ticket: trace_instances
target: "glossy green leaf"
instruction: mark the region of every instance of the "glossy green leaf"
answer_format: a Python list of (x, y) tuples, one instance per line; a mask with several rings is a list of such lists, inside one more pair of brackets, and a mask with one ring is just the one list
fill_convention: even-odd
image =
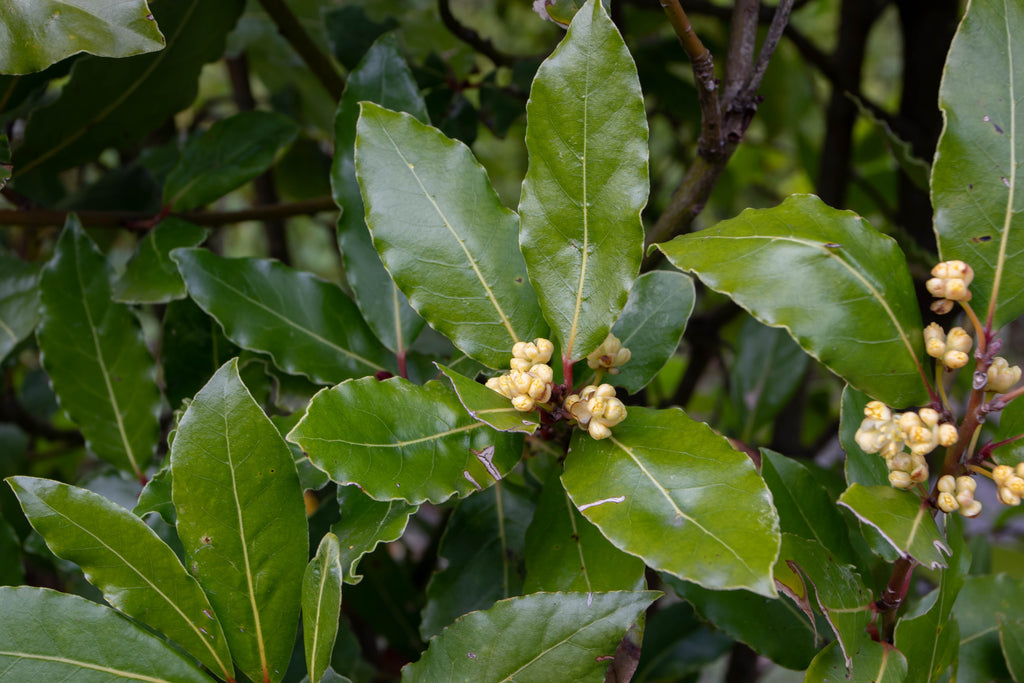
[(633, 683), (666, 683), (678, 681), (694, 681), (694, 676), (727, 654), (735, 643), (731, 637), (707, 623), (697, 615), (691, 605), (683, 602), (672, 604), (663, 603), (647, 615), (644, 625), (642, 651), (636, 673), (632, 679)]
[(307, 566), (302, 581), (302, 602), (303, 636), (308, 675), (310, 681), (320, 681), (329, 665), (338, 630), (342, 596), (342, 566), (338, 538), (329, 532), (323, 538), (315, 556)]
[(790, 598), (783, 595), (773, 599), (744, 590), (728, 591), (713, 591), (663, 573), (662, 576), (679, 596), (690, 603), (707, 620), (737, 640), (745, 643), (757, 652), (784, 667), (797, 670), (805, 669), (820, 648), (819, 633), (815, 624)]
[(860, 520), (878, 530), (892, 546), (904, 556), (913, 558), (918, 562), (934, 569), (947, 566), (947, 560), (950, 550), (944, 542), (928, 506), (921, 503), (921, 499), (914, 493), (895, 489), (890, 486), (875, 486), (867, 487), (860, 484), (853, 484), (839, 497), (838, 504), (850, 509)]
[(693, 272), (710, 288), (727, 294), (764, 324), (786, 328), (806, 351), (856, 388), (895, 407), (923, 403), (928, 399), (920, 368), (923, 355), (922, 324), (911, 278), (903, 255), (894, 240), (872, 229), (865, 221), (851, 212), (832, 209), (812, 195), (794, 195), (772, 209), (747, 209), (734, 219), (726, 220), (709, 229), (679, 237), (658, 246), (676, 267)]
[(587, 355), (603, 341), (625, 304), (642, 259), (643, 229), (639, 214), (646, 202), (649, 189), (646, 115), (636, 68), (626, 46), (601, 3), (590, 1), (574, 18), (565, 38), (537, 71), (528, 101), (526, 142), (529, 160), (519, 208), (522, 225), (520, 243), (531, 281), (536, 288), (544, 314), (561, 343), (563, 354), (575, 360)]
[(848, 92), (846, 94), (856, 105), (861, 116), (865, 117), (871, 124), (875, 131), (884, 141), (890, 153), (908, 179), (913, 183), (915, 187), (924, 192), (929, 191), (929, 183), (930, 167), (929, 163), (915, 155), (911, 144), (897, 135), (892, 129), (888, 121), (878, 118), (873, 110), (869, 109), (861, 99)]
[(438, 367), (451, 383), (465, 409), (475, 418), (500, 431), (519, 432), (533, 434), (539, 425), (539, 415), (537, 411), (522, 412), (515, 409), (508, 398), (489, 388), (444, 366), (438, 365)]
[[(647, 385), (664, 366), (677, 349), (694, 305), (695, 292), (692, 280), (679, 272), (659, 270), (643, 274), (634, 282), (625, 306), (611, 331), (632, 354), (630, 359), (616, 375), (605, 374), (601, 381), (625, 388), (630, 393), (635, 393)], [(593, 371), (588, 369), (588, 377), (593, 378)], [(589, 378), (583, 384), (592, 383)]]
[(144, 343), (139, 323), (127, 307), (111, 301), (106, 261), (72, 214), (60, 238), (53, 257), (44, 268), (40, 282), (43, 310), (38, 336), (43, 364), (62, 407), (81, 429), (90, 450), (121, 469), (131, 471), (140, 479), (156, 448), (159, 432), (160, 396), (155, 382), (156, 366)]
[(964, 540), (962, 518), (957, 515), (948, 515), (946, 532), (947, 542), (952, 552), (947, 568), (942, 571), (939, 586), (933, 593), (934, 601), (924, 612), (915, 616), (906, 616), (897, 623), (894, 635), (894, 644), (905, 656), (909, 664), (908, 683), (930, 683), (938, 679), (956, 659), (959, 631), (956, 621), (950, 619), (951, 611), (970, 568), (971, 557)]
[(569, 499), (556, 470), (545, 483), (530, 526), (526, 534), (526, 579), (523, 592), (556, 591), (593, 592), (623, 590), (641, 590), (644, 586), (644, 562), (639, 558), (621, 551), (603, 536), (598, 528), (581, 515)]
[(356, 486), (340, 486), (337, 493), (341, 519), (332, 526), (332, 531), (339, 540), (340, 555), (344, 581), (350, 584), (357, 584), (363, 577), (355, 572), (360, 559), (375, 549), (379, 543), (385, 543), (397, 540), (402, 536), (410, 518), (418, 508), (401, 500), (378, 501), (368, 496)]
[(5, 681), (74, 681), (84, 683), (121, 683), (125, 681), (146, 681), (150, 683), (210, 683), (211, 679), (197, 668), (192, 660), (114, 610), (76, 596), (45, 589), (24, 587), (0, 587), (0, 612), (5, 616), (0, 622), (0, 673)]
[(438, 381), (419, 386), (398, 377), (379, 382), (372, 377), (345, 382), (320, 392), (311, 401), (305, 416), (288, 435), (288, 439), (302, 447), (315, 465), (329, 474), (339, 484), (357, 484), (370, 496), (381, 501), (403, 499), (414, 505), (429, 500), (438, 504), (455, 494), (464, 495), (489, 486), (503, 477), (520, 460), (522, 436), (493, 431), (467, 414), (454, 392)]
[[(373, 45), (350, 75), (335, 118), (335, 153), (331, 170), (331, 183), (334, 199), (343, 210), (336, 227), (347, 278), (365, 320), (383, 344), (396, 353), (404, 353), (422, 329), (425, 321), (410, 307), (407, 298), (397, 287), (382, 263), (367, 228), (363, 202), (356, 178), (354, 158), (359, 102), (370, 101), (396, 111), (409, 112), (421, 122), (428, 123), (426, 108), (409, 68), (399, 52), (396, 39), (390, 35), (382, 38)], [(362, 8), (344, 7), (334, 11), (358, 10)]]
[(25, 576), (21, 553), (21, 542), (17, 534), (4, 517), (0, 513), (0, 586), (9, 585), (20, 585), (25, 583)]
[(170, 406), (179, 407), (184, 399), (190, 399), (225, 362), (238, 355), (240, 350), (225, 337), (219, 324), (189, 298), (169, 302), (164, 312), (161, 358), (166, 386), (165, 392)]
[(432, 683), (445, 680), (470, 680), (482, 683), (514, 680), (518, 683), (561, 681), (603, 681), (607, 662), (629, 626), (660, 593), (650, 591), (583, 594), (579, 593), (538, 593), (501, 601), (487, 611), (471, 613), (459, 619), (433, 640), (421, 659), (403, 669), (402, 681), (406, 683)]
[(803, 380), (810, 359), (784, 330), (765, 326), (748, 316), (740, 330), (735, 360), (730, 370), (729, 385), (730, 396), (738, 417), (737, 432), (741, 441), (752, 442), (758, 429), (771, 422), (788, 403)]
[[(1017, 437), (1024, 434), (1024, 401), (1014, 400), (1009, 403), (1000, 414), (999, 422), (995, 429), (993, 441), (997, 442)], [(1005, 464), (1013, 466), (1020, 462), (1024, 462), (1024, 437), (1005, 444), (995, 449), (993, 453), (993, 459), (1000, 464)]]
[(187, 573), (172, 550), (137, 516), (96, 493), (50, 480), (19, 476), (7, 480), (17, 495), (27, 517), (55, 554), (80, 566), (91, 583), (101, 590), (110, 605), (163, 633), (224, 678), (232, 676), (234, 671), (225, 636), (209, 602), (196, 580)]
[(999, 633), (999, 622), (1024, 620), (1024, 581), (1002, 575), (966, 576), (953, 610), (953, 615), (959, 627), (960, 635), (956, 679), (958, 683), (980, 683), (996, 680), (1006, 679), (1009, 675), (1002, 651)]
[(171, 486), (171, 471), (167, 462), (149, 479), (138, 497), (138, 502), (132, 510), (133, 514), (143, 519), (147, 514), (154, 513), (160, 516), (167, 524), (172, 525), (176, 524), (176, 513), (173, 506)]
[(39, 302), (40, 296), (38, 267), (31, 265), (12, 255), (0, 252), (0, 362), (4, 359), (19, 343), (34, 331), (39, 320)]
[(240, 112), (216, 122), (201, 135), (191, 140), (182, 151), (178, 164), (167, 177), (163, 197), (163, 203), (177, 211), (185, 211), (203, 206), (250, 181), (271, 167), (278, 153), (294, 141), (299, 131), (298, 124), (283, 114), (259, 110)]
[(145, 0), (93, 0), (86, 4), (64, 0), (33, 0), (8, 4), (0, 21), (0, 43), (6, 47), (0, 53), (0, 74), (25, 74), (41, 70), (73, 54), (84, 52), (105, 57), (125, 57), (160, 50), (164, 47), (164, 38)]
[(385, 370), (382, 349), (362, 320), (356, 307), (338, 287), (307, 272), (295, 270), (276, 261), (260, 259), (225, 259), (203, 249), (179, 249), (172, 253), (193, 299), (220, 323), (229, 339), (243, 348), (268, 353), (282, 370), (294, 374), (304, 374), (317, 383), (328, 384)]
[(243, 0), (208, 2), (202, 0), (152, 3), (152, 13), (166, 37), (166, 47), (158, 52), (121, 59), (109, 59), (87, 56), (76, 60), (69, 80), (52, 103), (35, 110), (26, 127), (24, 140), (14, 154), (15, 177), (35, 174), (39, 177), (92, 160), (105, 149), (138, 143), (173, 114), (190, 105), (196, 98), (199, 73), (205, 63), (218, 59), (223, 55), (225, 37), (236, 21), (244, 6)]
[(427, 602), (423, 610), (420, 632), (424, 640), (436, 635), (457, 617), (471, 611), (488, 609), (498, 600), (521, 594), (523, 585), (523, 561), (526, 531), (534, 515), (535, 503), (524, 489), (505, 481), (460, 501), (448, 520), (438, 551), (439, 560), (445, 563), (444, 568), (433, 574), (426, 590)]
[(1024, 48), (1016, 41), (1024, 32), (1024, 8), (1019, 3), (996, 0), (973, 0), (951, 44), (938, 99), (946, 122), (938, 143), (932, 176), (932, 201), (935, 212), (935, 228), (942, 260), (963, 259), (975, 270), (972, 306), (983, 321), (991, 310), (995, 329), (1024, 313), (1024, 271), (1015, 265), (1024, 253), (1024, 175), (1019, 172), (1024, 150), (1018, 131), (1024, 129), (1024, 111), (1014, 93), (1024, 87)]
[(299, 610), (302, 577), (307, 561), (307, 527), (302, 493), (288, 447), (242, 383), (235, 359), (224, 365), (200, 391), (181, 418), (171, 447), (172, 495), (177, 514), (177, 526), (189, 568), (208, 595), (218, 617), (227, 625), (226, 634), (236, 666), (252, 679), (274, 683), (283, 677), (292, 651)]
[(806, 466), (797, 461), (767, 449), (762, 449), (762, 475), (772, 495), (773, 502), (778, 512), (781, 530), (815, 541), (845, 562), (850, 562), (853, 558), (848, 538), (846, 523), (831, 497), (821, 484), (816, 480)]
[(848, 671), (842, 650), (836, 642), (831, 643), (820, 652), (808, 668), (804, 679), (806, 683), (902, 683), (905, 679), (909, 668), (905, 657), (891, 645), (874, 641), (864, 637), (853, 657), (852, 668)]
[(407, 114), (393, 112), (371, 103), (363, 103), (357, 127), (355, 167), (366, 210), (366, 219), (381, 259), (415, 310), (469, 356), (493, 368), (506, 367), (515, 341), (528, 341), (545, 334), (546, 326), (517, 245), (518, 217), (502, 205), (485, 172), (467, 147), (446, 137)]
[(115, 300), (126, 303), (166, 303), (172, 300), (184, 298), (187, 294), (185, 286), (177, 267), (169, 255), (171, 250), (181, 247), (196, 247), (206, 240), (209, 230), (174, 217), (167, 217), (153, 230), (149, 231), (140, 242), (124, 273), (113, 288), (113, 296)]
[(748, 457), (732, 449), (726, 440), (704, 424), (695, 422), (679, 409), (655, 410), (630, 406), (627, 418), (613, 429), (612, 437), (594, 441), (585, 430), (575, 430), (561, 480), (575, 505), (616, 547), (643, 558), (648, 565), (712, 589), (745, 588), (770, 597), (776, 595), (771, 573), (780, 546), (778, 518), (768, 490)]
[(999, 637), (1008, 671), (1016, 682), (1024, 681), (1024, 620), (999, 621)]
[(790, 534), (783, 534), (779, 560), (775, 568), (775, 579), (780, 588), (801, 602), (805, 598), (815, 601), (837, 637), (848, 664), (852, 662), (853, 655), (866, 627), (875, 615), (874, 603), (871, 592), (857, 572), (849, 565), (838, 562), (827, 549), (818, 542)]
[(855, 436), (864, 418), (864, 408), (871, 399), (863, 393), (847, 385), (844, 389), (841, 400), (841, 411), (839, 435), (839, 441), (846, 454), (845, 471), (847, 483), (851, 485), (855, 483), (865, 486), (889, 486), (888, 471), (884, 458), (877, 454), (866, 454), (856, 442)]

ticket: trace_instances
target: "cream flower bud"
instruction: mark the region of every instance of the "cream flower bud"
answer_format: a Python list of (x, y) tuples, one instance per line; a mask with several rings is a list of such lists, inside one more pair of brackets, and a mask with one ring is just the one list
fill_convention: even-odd
[(962, 475), (956, 478), (956, 488), (957, 492), (968, 492), (973, 493), (976, 489), (977, 484), (973, 477)]
[(1004, 486), (1006, 488), (1018, 497), (1024, 497), (1024, 478), (1014, 475), (1009, 477)]
[(938, 481), (936, 486), (938, 491), (951, 494), (955, 493), (956, 489), (956, 481), (954, 477), (950, 475), (943, 475)]
[(1006, 487), (1000, 487), (997, 492), (997, 496), (1000, 502), (1008, 506), (1015, 506), (1019, 505), (1022, 498)]
[(914, 482), (908, 473), (900, 470), (895, 470), (890, 472), (888, 477), (891, 485), (895, 488), (906, 490), (912, 488), (914, 484)]
[(957, 500), (963, 508), (969, 507), (974, 500), (973, 492), (964, 490), (958, 492), (956, 495)]
[(496, 392), (501, 394), (507, 398), (511, 398), (512, 394), (511, 387), (507, 375), (501, 375), (501, 376), (488, 379), (484, 386)]
[(948, 513), (956, 511), (960, 508), (960, 504), (952, 494), (947, 492), (942, 492), (937, 496), (936, 503), (939, 508), (944, 512)]
[(865, 416), (873, 420), (886, 421), (891, 420), (893, 416), (890, 408), (880, 401), (870, 401), (865, 407), (864, 412)]
[(588, 431), (591, 437), (598, 440), (610, 437), (612, 432), (609, 427), (595, 420), (590, 423), (588, 427)]
[(1015, 475), (1014, 468), (1004, 465), (999, 465), (992, 470), (992, 477), (997, 486), (1002, 487), (1009, 478)]
[(1020, 477), (1024, 477), (1024, 461), (1016, 465), (1015, 471), (1016, 475)]
[(997, 356), (993, 360), (987, 372), (988, 381), (984, 390), (999, 393), (1007, 393), (1021, 378), (1022, 372), (1019, 366), (1010, 366), (1004, 357)]
[(529, 372), (533, 365), (533, 362), (524, 358), (514, 357), (510, 361), (510, 368), (514, 371)]
[(972, 298), (968, 288), (974, 276), (972, 268), (962, 261), (954, 260), (939, 263), (930, 271), (933, 277), (926, 282), (926, 287), (933, 296), (954, 301), (968, 301)]
[(945, 423), (937, 427), (937, 438), (940, 445), (947, 447), (956, 443), (958, 439), (958, 433), (956, 428), (953, 424)]
[(512, 404), (515, 409), (522, 412), (528, 412), (533, 410), (536, 405), (536, 401), (528, 395), (524, 394), (520, 394), (512, 397)]
[(515, 394), (528, 394), (532, 383), (535, 378), (529, 372), (517, 370), (514, 370), (509, 373), (509, 380)]
[(534, 364), (529, 368), (529, 373), (546, 383), (553, 383), (553, 370), (549, 365), (543, 364)]
[(925, 328), (923, 333), (927, 354), (935, 358), (941, 358), (946, 351), (946, 335), (941, 326), (934, 322)]
[(528, 342), (516, 342), (512, 348), (513, 357), (525, 360), (532, 360), (532, 357), (537, 355), (537, 349), (535, 344)]
[(938, 299), (930, 305), (930, 310), (939, 315), (947, 314), (952, 310), (955, 304), (952, 300), (946, 299)]
[(918, 412), (921, 422), (930, 427), (936, 426), (940, 417), (939, 413), (933, 409), (929, 408), (921, 408)]
[(631, 354), (628, 348), (623, 348), (619, 339), (610, 332), (601, 345), (587, 356), (588, 367), (592, 369), (605, 369), (611, 374), (617, 374), (620, 367), (630, 360)]
[(970, 504), (964, 505), (960, 508), (960, 512), (964, 517), (973, 518), (978, 516), (982, 510), (982, 505), (980, 501), (972, 500)]
[(532, 360), (536, 363), (548, 363), (552, 356), (554, 349), (554, 345), (550, 340), (543, 338), (536, 338), (534, 341), (534, 345), (537, 350), (537, 354)]

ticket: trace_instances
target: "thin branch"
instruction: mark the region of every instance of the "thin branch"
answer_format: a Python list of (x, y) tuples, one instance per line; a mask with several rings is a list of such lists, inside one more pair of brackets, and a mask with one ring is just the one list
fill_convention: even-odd
[(752, 94), (758, 89), (768, 66), (770, 60), (776, 48), (788, 25), (789, 18), (794, 6), (794, 0), (781, 0), (778, 5), (770, 23), (767, 34), (759, 52), (752, 72), (744, 85), (743, 90)]
[(454, 36), (488, 58), (497, 66), (511, 66), (525, 58), (506, 54), (500, 51), (491, 40), (485, 38), (473, 29), (461, 23), (452, 13), (449, 0), (438, 0), (438, 10), (444, 25)]
[(321, 51), (284, 0), (259, 0), (260, 4), (276, 25), (279, 32), (304, 61), (310, 70), (336, 102), (340, 99), (345, 87), (345, 82), (328, 56)]
[[(0, 210), (0, 225), (43, 227), (41, 226), (63, 226), (69, 213), (75, 213), (83, 224), (90, 227), (124, 228), (145, 231), (154, 226), (156, 217), (152, 212), (114, 211), (64, 211), (44, 209), (25, 209), (21, 210)], [(321, 197), (309, 200), (260, 206), (234, 211), (198, 211), (167, 214), (198, 225), (209, 226), (219, 226), (247, 221), (263, 221), (337, 210), (337, 206), (331, 197)]]
[(746, 87), (754, 60), (760, 0), (737, 0), (733, 9), (730, 27), (730, 39), (727, 57), (723, 92), (725, 101), (731, 101)]

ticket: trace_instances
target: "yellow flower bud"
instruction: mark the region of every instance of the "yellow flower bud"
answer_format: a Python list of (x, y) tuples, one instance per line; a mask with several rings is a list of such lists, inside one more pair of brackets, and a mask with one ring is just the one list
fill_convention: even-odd
[(1014, 468), (1004, 465), (999, 465), (992, 470), (992, 477), (997, 486), (1002, 487), (1009, 478), (1015, 475)]
[(546, 383), (553, 383), (553, 370), (549, 365), (543, 364), (534, 364), (529, 368), (529, 373)]
[(1021, 378), (1022, 372), (1019, 366), (1010, 366), (1005, 358), (997, 356), (993, 360), (987, 372), (988, 381), (984, 390), (999, 393), (1007, 393)]
[(951, 494), (956, 491), (956, 481), (954, 477), (950, 475), (943, 475), (938, 481), (936, 486), (938, 491)]
[(971, 293), (968, 288), (974, 276), (972, 268), (962, 261), (954, 260), (937, 264), (931, 271), (933, 277), (926, 282), (926, 287), (933, 296), (953, 301), (970, 301)]
[(956, 478), (956, 489), (958, 493), (964, 491), (973, 493), (976, 489), (977, 484), (973, 477), (962, 475)]
[(1004, 485), (1010, 492), (1019, 497), (1024, 497), (1024, 478), (1014, 475), (1009, 477)]
[(912, 488), (914, 484), (914, 482), (908, 473), (901, 470), (895, 470), (890, 472), (888, 477), (891, 485), (895, 488), (906, 490)]
[(938, 426), (938, 443), (946, 448), (956, 443), (958, 439), (958, 433), (956, 428), (953, 424), (945, 423)]
[(1000, 487), (997, 492), (997, 496), (1000, 502), (1008, 506), (1015, 506), (1019, 505), (1022, 498), (1006, 487)]
[(592, 369), (605, 369), (611, 374), (618, 374), (620, 366), (624, 365), (630, 359), (631, 355), (628, 348), (623, 348), (619, 339), (614, 335), (610, 333), (601, 345), (587, 356), (588, 367)]
[(936, 501), (937, 506), (944, 512), (949, 513), (958, 510), (960, 507), (959, 503), (953, 495), (947, 492), (943, 492), (938, 495)]
[(941, 326), (934, 322), (925, 327), (923, 334), (927, 352), (929, 356), (936, 358), (941, 358), (946, 351), (946, 335)]
[(523, 358), (513, 357), (510, 361), (510, 368), (514, 371), (529, 372), (533, 365), (532, 361)]
[(522, 412), (528, 412), (533, 410), (536, 405), (536, 401), (528, 395), (524, 394), (520, 394), (512, 397), (512, 404), (515, 409)]

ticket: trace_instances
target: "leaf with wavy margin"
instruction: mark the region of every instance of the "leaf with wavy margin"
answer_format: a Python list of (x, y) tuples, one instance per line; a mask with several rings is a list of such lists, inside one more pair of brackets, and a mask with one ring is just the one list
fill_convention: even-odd
[(309, 681), (320, 681), (329, 665), (339, 626), (342, 595), (342, 569), (338, 537), (328, 532), (322, 539), (315, 556), (307, 565), (302, 581), (302, 601), (303, 635)]

